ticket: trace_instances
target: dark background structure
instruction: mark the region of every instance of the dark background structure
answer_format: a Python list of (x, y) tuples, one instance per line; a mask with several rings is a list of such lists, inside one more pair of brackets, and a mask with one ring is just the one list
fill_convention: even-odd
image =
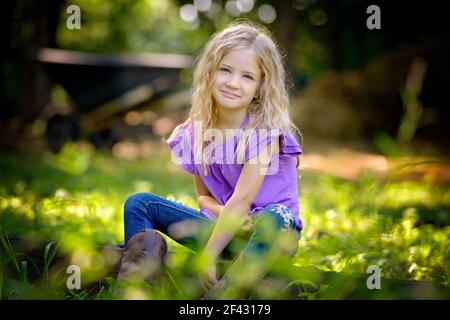
[[(342, 0), (338, 1), (284, 0), (285, 1), (265, 1), (276, 9), (277, 19), (266, 26), (273, 32), (285, 54), (290, 75), (291, 95), (300, 99), (293, 99), (293, 110), (296, 122), (307, 135), (330, 139), (362, 139), (372, 142), (377, 132), (385, 132), (392, 137), (396, 135), (406, 112), (401, 94), (414, 59), (419, 58), (426, 62), (426, 70), (418, 97), (423, 109), (415, 127), (414, 137), (431, 143), (444, 151), (448, 136), (449, 110), (446, 106), (446, 85), (449, 72), (449, 20), (437, 0), (424, 3), (416, 1), (374, 1)], [(210, 34), (234, 19), (239, 18), (255, 19), (260, 1), (255, 1), (252, 11), (235, 17), (225, 12), (226, 1), (212, 1), (223, 10), (215, 16), (198, 11), (196, 26), (187, 29), (163, 17), (158, 17), (158, 23), (151, 23), (136, 30), (129, 21), (135, 19), (137, 24), (146, 21), (135, 14), (144, 1), (117, 1), (107, 7), (94, 7), (89, 1), (79, 1), (82, 15), (82, 30), (66, 30), (65, 26), (67, 2), (59, 0), (34, 1), (20, 0), (6, 4), (2, 11), (2, 58), (0, 68), (0, 114), (3, 146), (11, 144), (4, 141), (22, 135), (25, 128), (37, 118), (51, 101), (51, 90), (55, 84), (54, 71), (37, 58), (40, 48), (55, 48), (104, 54), (150, 53), (153, 46), (158, 53), (181, 54), (195, 57)], [(370, 30), (366, 27), (367, 7), (376, 3), (381, 9), (381, 30)], [(63, 76), (70, 80), (77, 76), (69, 69), (59, 68), (58, 83), (67, 86)], [(86, 33), (105, 28), (104, 35), (92, 42)], [(340, 115), (333, 126), (326, 118), (327, 113)], [(193, 2), (187, 1), (169, 2), (176, 9)], [(95, 89), (85, 95), (98, 95), (103, 91)], [(138, 34), (141, 42), (129, 40)], [(75, 109), (82, 113), (86, 109), (81, 105)], [(318, 121), (323, 121), (323, 126), (312, 126)], [(189, 82), (179, 82), (186, 88)], [(162, 36), (158, 37), (158, 30), (162, 30)], [(173, 34), (179, 29), (181, 36)], [(107, 8), (108, 16), (103, 12)], [(95, 73), (100, 77), (101, 71)]]

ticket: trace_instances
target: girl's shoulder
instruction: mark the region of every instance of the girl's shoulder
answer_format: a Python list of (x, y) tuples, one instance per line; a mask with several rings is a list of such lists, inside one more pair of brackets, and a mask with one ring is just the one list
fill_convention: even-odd
[(169, 147), (172, 151), (173, 158), (180, 167), (192, 174), (196, 174), (196, 170), (193, 158), (192, 148), (193, 144), (192, 137), (192, 122), (186, 121), (176, 127), (166, 142)]
[(194, 138), (192, 126), (192, 121), (186, 121), (176, 126), (172, 132), (167, 140), (165, 141), (169, 148), (177, 154), (181, 153), (184, 157), (188, 157), (192, 152), (194, 144)]
[(246, 160), (250, 159), (258, 154), (268, 145), (273, 143), (273, 141), (277, 141), (279, 145), (279, 156), (282, 158), (290, 157), (294, 157), (302, 154), (302, 149), (300, 145), (292, 133), (287, 131), (277, 130), (279, 129), (266, 130), (256, 130), (248, 136), (248, 141), (246, 153)]
[(187, 130), (191, 130), (192, 126), (192, 121), (189, 117), (188, 119), (176, 126), (173, 132), (177, 131), (181, 129)]
[(192, 120), (189, 118), (187, 119), (182, 123), (179, 125), (181, 128), (185, 128), (192, 127)]
[(174, 128), (169, 138), (168, 137), (168, 141), (177, 140), (181, 138), (186, 138), (187, 136), (191, 136), (192, 132), (192, 122), (189, 118), (187, 120), (182, 123), (181, 123)]

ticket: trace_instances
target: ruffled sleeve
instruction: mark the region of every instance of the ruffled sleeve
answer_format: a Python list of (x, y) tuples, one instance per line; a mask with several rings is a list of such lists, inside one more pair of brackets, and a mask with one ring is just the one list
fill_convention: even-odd
[(183, 169), (192, 174), (197, 174), (194, 162), (193, 138), (192, 129), (192, 123), (188, 123), (177, 126), (173, 132), (166, 142), (168, 145), (172, 152), (172, 161), (174, 161)]
[(280, 157), (294, 157), (302, 154), (302, 149), (301, 147), (293, 135), (289, 132), (284, 132), (279, 136), (280, 140)]
[(245, 162), (246, 162), (259, 154), (267, 145), (272, 143), (273, 139), (279, 138), (280, 152), (279, 156), (282, 158), (289, 157), (295, 157), (302, 154), (302, 149), (293, 135), (289, 132), (280, 132), (276, 130), (268, 130), (266, 131), (262, 130), (256, 134), (257, 130), (251, 136), (250, 134), (248, 145), (246, 149)]

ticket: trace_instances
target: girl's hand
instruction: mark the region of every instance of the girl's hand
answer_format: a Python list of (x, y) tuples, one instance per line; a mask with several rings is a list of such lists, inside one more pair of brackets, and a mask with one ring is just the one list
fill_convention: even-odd
[(199, 274), (199, 279), (200, 285), (203, 290), (205, 293), (211, 290), (214, 286), (218, 284), (216, 263), (212, 262), (213, 263), (209, 263), (204, 273)]
[(243, 225), (241, 227), (241, 231), (247, 232), (251, 230), (253, 228), (254, 224), (254, 223), (253, 219), (249, 216), (247, 215), (245, 218)]

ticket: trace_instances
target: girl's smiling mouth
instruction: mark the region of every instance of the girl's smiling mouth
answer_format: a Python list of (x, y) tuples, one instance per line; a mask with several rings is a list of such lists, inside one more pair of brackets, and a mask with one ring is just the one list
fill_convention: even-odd
[(224, 96), (228, 98), (235, 99), (240, 98), (240, 96), (236, 95), (226, 91), (222, 90), (221, 91), (221, 92)]

